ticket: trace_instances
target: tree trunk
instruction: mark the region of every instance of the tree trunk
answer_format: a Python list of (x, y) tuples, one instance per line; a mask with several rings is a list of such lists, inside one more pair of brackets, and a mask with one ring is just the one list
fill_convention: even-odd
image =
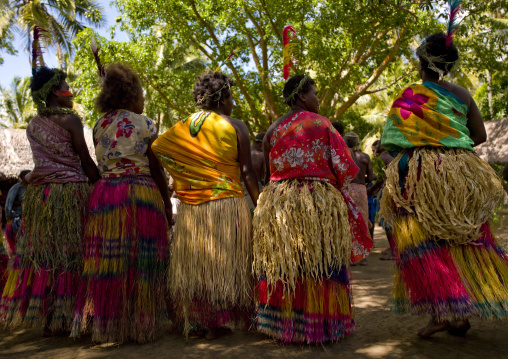
[(489, 110), (490, 120), (492, 120), (494, 116), (492, 96), (492, 73), (489, 71), (487, 71), (487, 75), (488, 95), (488, 102)]
[(56, 43), (57, 51), (58, 66), (60, 70), (63, 70), (63, 55), (61, 47), (59, 43), (58, 42)]

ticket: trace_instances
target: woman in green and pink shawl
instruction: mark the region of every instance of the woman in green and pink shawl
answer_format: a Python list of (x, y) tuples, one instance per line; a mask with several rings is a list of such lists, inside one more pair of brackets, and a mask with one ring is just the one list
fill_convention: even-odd
[(458, 59), (458, 51), (442, 32), (427, 37), (418, 49), (420, 75), (423, 82), (406, 88), (394, 102), (387, 118), (381, 145), (397, 158), (386, 168), (387, 180), (381, 203), (381, 210), (385, 219), (391, 220), (394, 232), (393, 239), (396, 257), (396, 270), (393, 294), (395, 311), (432, 315), (429, 324), (418, 332), (421, 337), (428, 337), (436, 332), (448, 330), (451, 334), (464, 335), (470, 327), (467, 317), (474, 316), (485, 318), (508, 318), (508, 257), (498, 244), (489, 224), (495, 207), (505, 194), (499, 178), (489, 165), (475, 154), (473, 147), (487, 140), (481, 115), (472, 97), (464, 88), (442, 80)]

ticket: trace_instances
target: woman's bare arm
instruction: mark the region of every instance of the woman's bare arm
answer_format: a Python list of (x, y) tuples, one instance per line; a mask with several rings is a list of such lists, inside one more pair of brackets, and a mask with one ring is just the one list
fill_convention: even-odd
[(259, 195), (259, 188), (256, 173), (252, 164), (249, 135), (247, 127), (242, 121), (236, 120), (236, 127), (238, 142), (238, 157), (243, 181), (252, 200), (255, 206), (257, 206), (257, 202)]
[(93, 184), (101, 178), (97, 167), (90, 156), (86, 142), (84, 137), (83, 126), (79, 117), (75, 115), (69, 115), (65, 120), (65, 126), (71, 135), (72, 141), (73, 146), (81, 161), (81, 165), (85, 174)]
[(172, 216), (172, 207), (169, 194), (168, 186), (168, 182), (164, 173), (162, 166), (159, 161), (155, 154), (151, 148), (152, 144), (156, 139), (158, 135), (154, 135), (151, 139), (148, 147), (147, 154), (149, 161), (149, 166), (151, 175), (155, 182), (161, 194), (164, 204), (168, 225), (171, 227), (174, 223)]
[(487, 136), (484, 123), (480, 112), (473, 98), (471, 96), (470, 103), (470, 111), (468, 115), (467, 127), (470, 133), (470, 138), (474, 141), (474, 146), (478, 146), (479, 144), (483, 143), (487, 140)]

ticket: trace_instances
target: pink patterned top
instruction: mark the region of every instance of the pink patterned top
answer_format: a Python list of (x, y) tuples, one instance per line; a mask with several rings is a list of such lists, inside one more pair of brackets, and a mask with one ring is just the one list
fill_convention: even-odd
[(51, 183), (86, 182), (87, 178), (82, 168), (80, 159), (73, 146), (71, 134), (66, 130), (54, 122), (43, 116), (37, 114), (30, 122), (26, 131), (31, 148), (35, 167), (27, 176), (27, 182), (37, 185)]
[(300, 111), (284, 121), (274, 130), (270, 139), (271, 148), (270, 155), (270, 161), (271, 181), (280, 181), (293, 178), (314, 181), (323, 181), (328, 182), (341, 191), (343, 197), (348, 206), (348, 218), (351, 229), (353, 248), (350, 259), (354, 262), (364, 258), (370, 253), (373, 243), (362, 215), (357, 206), (351, 198), (348, 192), (348, 185), (356, 175), (359, 169), (355, 163), (346, 144), (327, 118), (307, 111)]

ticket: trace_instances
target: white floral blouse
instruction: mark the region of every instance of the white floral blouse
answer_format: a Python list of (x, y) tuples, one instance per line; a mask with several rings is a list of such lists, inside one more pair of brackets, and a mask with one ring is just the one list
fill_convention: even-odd
[(99, 119), (95, 125), (93, 130), (95, 150), (99, 170), (102, 177), (118, 177), (136, 175), (150, 175), (149, 162), (147, 154), (148, 146), (151, 138), (156, 135), (157, 131), (153, 122), (150, 118), (125, 110), (117, 110), (106, 114)]

